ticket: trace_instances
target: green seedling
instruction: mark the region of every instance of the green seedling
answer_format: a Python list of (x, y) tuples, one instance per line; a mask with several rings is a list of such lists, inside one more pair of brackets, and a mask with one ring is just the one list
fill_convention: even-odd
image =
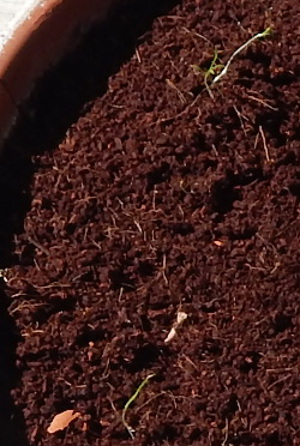
[(207, 70), (203, 70), (200, 66), (196, 65), (192, 65), (191, 67), (197, 72), (202, 73), (204, 78), (204, 82), (206, 89), (209, 94), (209, 95), (213, 100), (213, 95), (211, 89), (209, 85), (210, 80), (216, 76), (224, 67), (224, 65), (220, 63), (218, 63), (219, 59), (219, 54), (217, 50), (215, 49), (213, 58), (209, 67)]
[(222, 70), (212, 81), (212, 85), (213, 85), (220, 81), (221, 78), (227, 74), (229, 67), (234, 59), (238, 54), (244, 50), (255, 41), (259, 39), (264, 38), (270, 35), (272, 31), (271, 27), (267, 27), (263, 32), (257, 33), (257, 34), (253, 36), (236, 50), (234, 52), (230, 57), (226, 64)]
[(272, 33), (272, 28), (268, 27), (262, 32), (256, 34), (235, 50), (228, 60), (226, 64), (218, 63), (219, 59), (219, 54), (217, 50), (214, 51), (214, 56), (211, 62), (210, 67), (206, 70), (201, 69), (198, 65), (193, 65), (191, 66), (195, 71), (204, 75), (204, 83), (207, 91), (213, 100), (213, 94), (211, 88), (213, 86), (218, 82), (226, 75), (231, 64), (238, 54), (244, 50), (255, 41), (259, 39), (265, 38)]
[(128, 410), (131, 405), (137, 398), (142, 390), (155, 375), (156, 374), (152, 373), (147, 376), (142, 382), (133, 394), (128, 400), (125, 405), (122, 411), (121, 419), (122, 423), (128, 432), (132, 439), (134, 438), (134, 434), (135, 432), (133, 428), (127, 423), (126, 419), (126, 415)]

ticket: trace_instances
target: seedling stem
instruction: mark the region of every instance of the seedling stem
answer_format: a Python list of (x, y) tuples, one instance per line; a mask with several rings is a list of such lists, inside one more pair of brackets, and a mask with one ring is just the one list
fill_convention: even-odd
[(200, 72), (204, 74), (204, 82), (206, 89), (209, 94), (209, 95), (213, 100), (213, 94), (209, 85), (209, 81), (211, 77), (215, 76), (224, 66), (223, 64), (217, 64), (217, 60), (219, 59), (219, 54), (217, 50), (215, 48), (213, 58), (209, 67), (207, 70), (203, 70), (197, 65), (192, 65), (192, 68), (198, 72)]
[(125, 405), (122, 412), (121, 419), (122, 422), (124, 426), (127, 430), (132, 439), (134, 438), (134, 429), (127, 423), (126, 418), (126, 414), (130, 406), (136, 399), (139, 395), (143, 388), (148, 384), (149, 380), (155, 376), (155, 374), (153, 373), (147, 376), (141, 383), (137, 389), (134, 393), (128, 400)]
[(220, 81), (221, 78), (226, 75), (230, 65), (235, 57), (241, 52), (258, 39), (263, 38), (271, 34), (272, 29), (270, 28), (272, 27), (268, 27), (262, 32), (258, 33), (252, 37), (242, 45), (236, 50), (234, 52), (230, 57), (226, 64), (220, 73), (213, 79), (212, 84), (212, 85), (215, 84)]

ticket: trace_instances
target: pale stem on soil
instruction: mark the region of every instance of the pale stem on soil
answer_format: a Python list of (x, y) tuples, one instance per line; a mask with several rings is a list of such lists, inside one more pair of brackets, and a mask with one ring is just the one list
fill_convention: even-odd
[(271, 160), (268, 147), (266, 141), (265, 135), (263, 131), (262, 126), (259, 126), (259, 132), (261, 136), (263, 143), (263, 145), (267, 162), (270, 163), (271, 161)]
[(228, 61), (220, 73), (213, 79), (212, 84), (212, 85), (220, 81), (221, 78), (226, 75), (230, 65), (235, 57), (241, 52), (245, 49), (257, 39), (265, 37), (270, 34), (271, 30), (271, 28), (269, 27), (262, 32), (255, 35), (247, 41), (236, 50), (234, 52), (230, 57)]

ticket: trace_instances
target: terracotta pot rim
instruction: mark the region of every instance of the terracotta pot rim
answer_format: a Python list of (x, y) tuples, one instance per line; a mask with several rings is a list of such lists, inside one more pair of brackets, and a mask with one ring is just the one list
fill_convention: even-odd
[(117, 0), (32, 0), (30, 4), (28, 0), (23, 9), (14, 19), (15, 28), (6, 30), (0, 37), (0, 143), (7, 134), (14, 123), (19, 104), (26, 99), (32, 90), (37, 79), (49, 68), (60, 60), (64, 54), (78, 42), (83, 32), (90, 26), (92, 22), (105, 20), (110, 9)]
[[(20, 12), (18, 19), (14, 20), (14, 28), (3, 34), (7, 36), (0, 43), (1, 58), (0, 65), (0, 78), (2, 78), (11, 63), (18, 54), (18, 51), (25, 45), (31, 34), (43, 21), (45, 16), (50, 13), (53, 8), (54, 8), (65, 0), (45, 0), (41, 1), (37, 0), (32, 0), (31, 5), (24, 9), (22, 15)], [(0, 1), (1, 6), (1, 0)]]

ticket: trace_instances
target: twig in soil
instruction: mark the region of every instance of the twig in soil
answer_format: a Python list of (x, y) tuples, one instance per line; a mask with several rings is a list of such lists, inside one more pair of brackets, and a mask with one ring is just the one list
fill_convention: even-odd
[[(16, 307), (14, 308), (9, 310), (9, 312), (11, 315), (17, 312), (21, 312), (27, 309), (32, 312), (34, 308), (42, 307), (46, 307), (47, 306), (43, 303), (36, 303), (34, 304), (30, 302), (26, 301), (25, 301), (21, 303)], [(14, 296), (15, 298), (15, 295)]]
[(199, 373), (199, 370), (195, 363), (190, 359), (187, 355), (183, 354), (183, 358), (185, 359), (187, 363), (191, 365), (194, 369), (195, 371)]
[(35, 240), (30, 236), (27, 237), (27, 238), (29, 242), (35, 246), (35, 247), (48, 256), (52, 255), (51, 254), (49, 250), (42, 246), (39, 242)]
[(70, 283), (66, 283), (54, 282), (48, 285), (40, 286), (36, 284), (32, 284), (33, 287), (37, 289), (43, 290), (55, 288), (71, 288), (72, 286), (72, 284)]
[(284, 368), (270, 368), (266, 369), (266, 372), (269, 373), (283, 373), (289, 371), (293, 371), (294, 369), (294, 367), (288, 367)]
[(167, 85), (174, 90), (175, 90), (178, 95), (179, 99), (182, 104), (186, 104), (186, 99), (183, 94), (179, 89), (171, 80), (167, 78), (166, 81)]
[(274, 111), (278, 111), (278, 108), (274, 107), (271, 105), (265, 100), (252, 95), (248, 95), (248, 93), (246, 97), (254, 101), (259, 103), (268, 108)]
[(152, 207), (153, 211), (156, 211), (156, 196), (158, 193), (157, 188), (156, 190), (156, 186), (154, 186), (153, 195), (152, 203)]
[(221, 78), (226, 75), (231, 64), (237, 55), (245, 49), (255, 41), (261, 38), (264, 38), (270, 35), (272, 31), (271, 27), (267, 27), (263, 32), (258, 33), (252, 37), (238, 48), (234, 52), (230, 57), (226, 64), (220, 73), (213, 79), (212, 84), (213, 85), (220, 81)]
[(121, 302), (124, 291), (124, 287), (121, 287), (120, 290), (118, 300), (118, 302)]
[(155, 372), (147, 376), (142, 382), (134, 393), (128, 400), (125, 405), (122, 412), (121, 419), (122, 423), (128, 432), (132, 439), (134, 438), (134, 434), (135, 432), (133, 428), (127, 423), (126, 419), (126, 415), (129, 408), (132, 403), (136, 400), (140, 393), (143, 389), (148, 383), (150, 379), (151, 379), (155, 376)]
[(154, 400), (168, 394), (166, 391), (163, 391), (159, 393), (155, 395), (154, 395), (146, 401), (142, 405), (137, 408), (136, 412), (140, 412), (142, 409), (148, 405)]
[(281, 383), (290, 378), (291, 378), (292, 375), (290, 374), (288, 374), (279, 379), (275, 381), (267, 387), (267, 390), (270, 391), (270, 389)]
[(246, 119), (248, 118), (245, 118), (235, 105), (233, 107), (240, 121), (241, 126), (245, 136), (247, 136), (247, 132), (242, 118)]
[(261, 136), (263, 143), (263, 145), (267, 162), (270, 163), (271, 161), (270, 155), (269, 153), (269, 149), (267, 145), (265, 135), (263, 131), (262, 126), (259, 126), (259, 132)]
[(138, 47), (135, 51), (136, 56), (139, 63), (142, 63), (142, 61), (140, 53), (138, 49)]
[(193, 101), (185, 106), (185, 108), (179, 113), (173, 116), (171, 116), (167, 118), (163, 118), (158, 121), (158, 123), (167, 123), (175, 120), (176, 119), (177, 119), (185, 114), (198, 102), (200, 95), (197, 95)]
[(185, 27), (181, 28), (187, 33), (193, 36), (196, 36), (200, 38), (206, 42), (210, 44), (212, 44), (212, 42), (207, 38), (203, 35), (194, 31), (191, 31)]
[(223, 441), (222, 442), (221, 446), (226, 446), (228, 440), (229, 432), (229, 423), (227, 417), (226, 419), (226, 425), (223, 431), (224, 431), (225, 435), (225, 437)]
[(162, 275), (165, 283), (168, 287), (169, 282), (167, 276), (166, 276), (167, 260), (166, 254), (164, 254), (163, 256), (162, 271)]

